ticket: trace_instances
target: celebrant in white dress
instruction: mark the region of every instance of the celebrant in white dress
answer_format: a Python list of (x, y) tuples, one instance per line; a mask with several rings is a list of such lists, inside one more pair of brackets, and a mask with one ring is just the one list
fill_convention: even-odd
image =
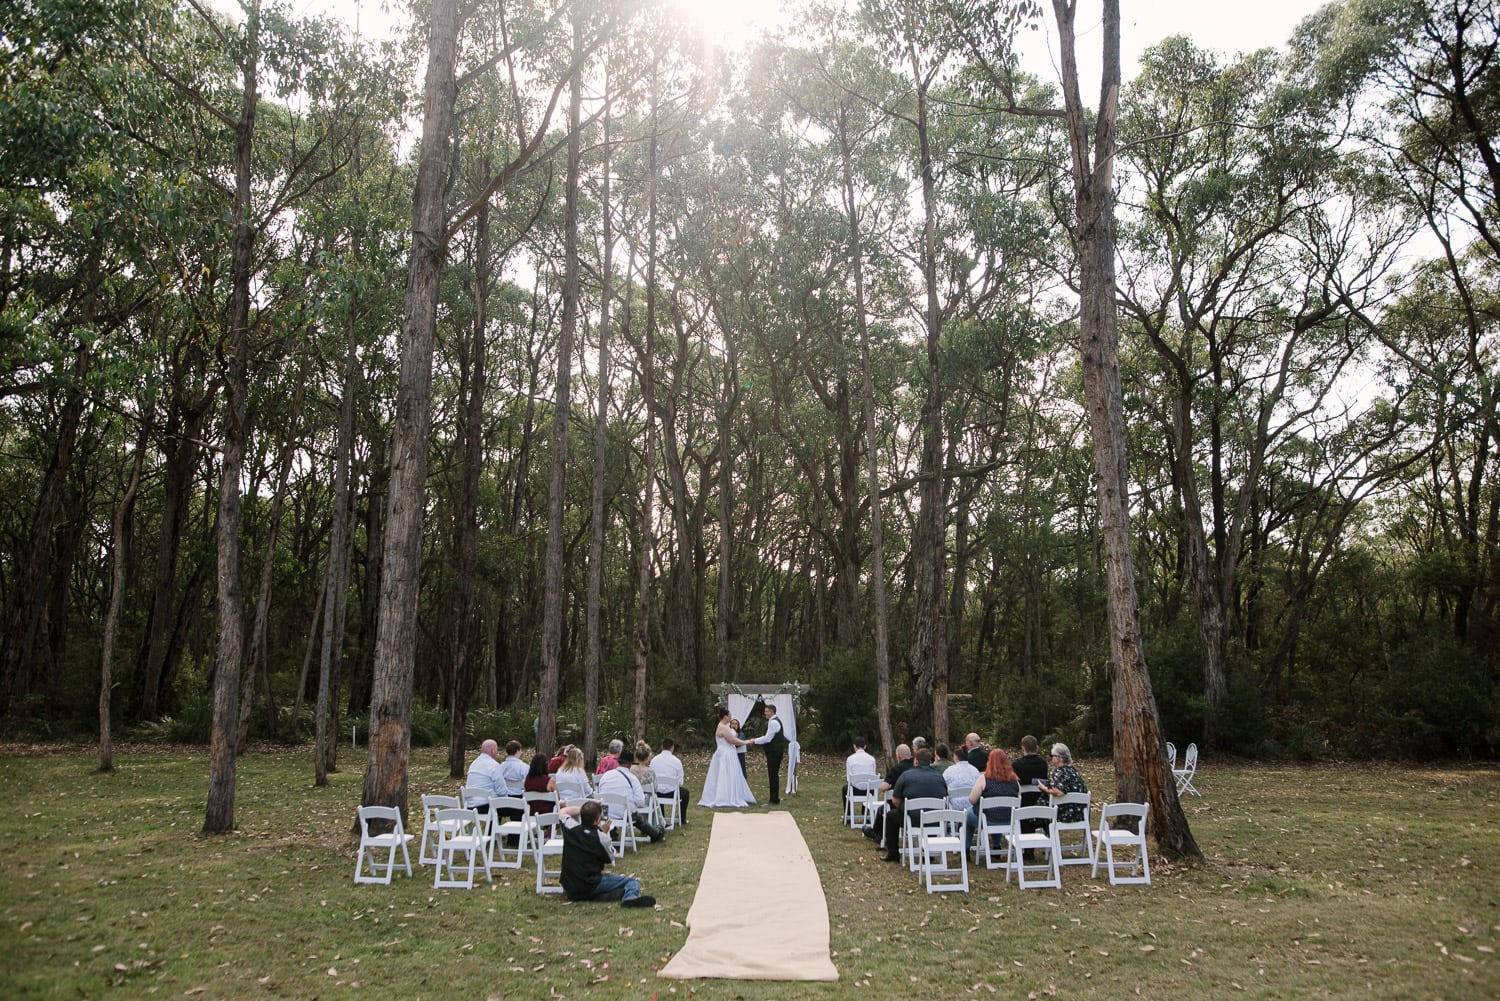
[(729, 710), (721, 707), (716, 732), (716, 750), (711, 760), (699, 805), (706, 808), (741, 808), (754, 804), (755, 800), (738, 760), (737, 747), (748, 743), (736, 736), (729, 717)]

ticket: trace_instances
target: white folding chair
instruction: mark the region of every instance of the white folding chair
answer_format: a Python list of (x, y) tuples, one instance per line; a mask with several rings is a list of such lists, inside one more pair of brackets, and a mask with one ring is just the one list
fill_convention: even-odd
[[(1010, 815), (1020, 808), (1019, 796), (999, 796), (995, 797), (982, 797), (978, 809), (979, 820), (975, 830), (974, 853), (974, 864), (978, 864), (982, 854), (987, 869), (1001, 868), (1009, 864), (1009, 854), (1006, 836), (1011, 826)], [(990, 822), (986, 811), (997, 808), (1008, 808), (1009, 812), (1004, 822)]]
[[(533, 827), (531, 848), (536, 871), (536, 893), (540, 895), (564, 893), (560, 880), (560, 864), (563, 848), (561, 813), (553, 812), (537, 814), (531, 819)], [(548, 858), (557, 861), (557, 867), (549, 869), (547, 865)]]
[(927, 892), (960, 891), (967, 892), (969, 887), (967, 850), (964, 842), (965, 816), (963, 811), (949, 809), (923, 810), (917, 823), (918, 839), (917, 853), (918, 867)]
[[(1055, 805), (1021, 807), (1012, 812), (1012, 826), (1006, 837), (1010, 863), (1006, 867), (1006, 881), (1009, 882), (1012, 871), (1016, 873), (1020, 888), (1045, 887), (1061, 888), (1058, 860), (1059, 853), (1054, 824), (1056, 817)], [(1041, 864), (1025, 862), (1026, 850), (1045, 854), (1046, 862)], [(1037, 820), (1045, 822), (1045, 830), (1023, 832), (1026, 821)], [(1028, 871), (1044, 871), (1040, 878), (1028, 879)]]
[(900, 830), (900, 851), (910, 870), (916, 873), (918, 866), (918, 841), (919, 829), (918, 820), (923, 812), (941, 810), (946, 807), (946, 799), (941, 797), (911, 797), (901, 803), (902, 818)]
[[(1109, 881), (1112, 885), (1131, 884), (1150, 884), (1149, 854), (1146, 842), (1146, 833), (1149, 803), (1116, 803), (1103, 805), (1098, 829), (1095, 836), (1092, 875), (1096, 877), (1099, 864), (1099, 854), (1102, 847)], [(1116, 847), (1124, 849), (1134, 847), (1134, 859), (1117, 861), (1114, 855)], [(1134, 876), (1116, 876), (1116, 868), (1134, 871)], [(1115, 821), (1128, 821), (1133, 818), (1135, 822), (1133, 826), (1114, 826)]]
[(872, 794), (881, 781), (874, 773), (850, 775), (847, 780), (848, 793), (844, 803), (843, 822), (848, 827), (868, 826), (862, 822), (867, 818), (866, 804), (872, 800)]
[(669, 830), (674, 829), (681, 824), (681, 797), (678, 789), (674, 788), (669, 790), (657, 788), (656, 793), (659, 814), (663, 828)]
[[(556, 812), (559, 799), (558, 793), (554, 791), (528, 792), (523, 793), (522, 799), (533, 814)], [(538, 802), (546, 804), (538, 810), (532, 809), (532, 804)]]
[(612, 820), (610, 835), (614, 843), (617, 857), (621, 856), (627, 847), (632, 851), (638, 851), (632, 806), (625, 795), (614, 793), (604, 793), (600, 798)]
[[(482, 871), (488, 880), (493, 880), (488, 867), (487, 836), (479, 814), (474, 809), (440, 809), (436, 817), (439, 837), (434, 887), (472, 888), (475, 871)], [(455, 857), (460, 854), (467, 856), (467, 864), (461, 879)]]
[(1188, 792), (1201, 797), (1201, 795), (1193, 784), (1193, 780), (1198, 762), (1198, 749), (1195, 742), (1189, 744), (1185, 751), (1183, 767), (1179, 769), (1173, 768), (1173, 774), (1177, 784), (1178, 795)]
[(1169, 766), (1174, 773), (1177, 771), (1177, 750), (1175, 744), (1170, 741), (1166, 741), (1165, 744), (1167, 755), (1169, 762)]
[(851, 826), (863, 829), (868, 828), (875, 822), (875, 818), (884, 797), (880, 790), (881, 777), (875, 774), (858, 775), (851, 782), (851, 790), (850, 803), (853, 813)]
[(459, 797), (434, 794), (421, 795), (423, 811), (423, 825), (419, 850), (419, 863), (424, 864), (436, 864), (439, 835), (437, 816), (439, 810), (463, 807)]
[[(1058, 845), (1059, 856), (1058, 865), (1089, 865), (1093, 859), (1092, 828), (1090, 813), (1091, 795), (1087, 792), (1066, 794), (1053, 800), (1059, 819), (1063, 816), (1068, 806), (1081, 806), (1081, 819), (1074, 821), (1057, 820), (1052, 826)], [(1073, 834), (1081, 835), (1082, 841), (1071, 838)]]
[[(415, 837), (404, 832), (400, 811), (394, 807), (374, 806), (358, 806), (357, 811), (361, 834), (354, 879), (355, 883), (373, 883), (390, 884), (397, 863), (396, 854), (399, 849), (404, 870), (409, 878), (412, 874), (407, 845)], [(371, 833), (371, 821), (383, 826), (390, 823), (391, 828), (380, 833)], [(384, 850), (388, 853), (385, 863), (377, 862), (375, 852)], [(369, 873), (365, 872), (367, 858)]]
[[(499, 868), (521, 868), (523, 860), (529, 851), (531, 826), (527, 805), (522, 797), (503, 796), (491, 798), (488, 819), (489, 849), (487, 855), (487, 865)], [(520, 811), (519, 819), (502, 817), (502, 811)], [(506, 840), (511, 838), (515, 840), (513, 846), (507, 846)]]

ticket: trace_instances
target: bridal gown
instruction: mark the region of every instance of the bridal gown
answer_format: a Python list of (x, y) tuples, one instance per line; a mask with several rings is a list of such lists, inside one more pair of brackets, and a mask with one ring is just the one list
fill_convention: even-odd
[(739, 762), (736, 746), (730, 743), (724, 735), (728, 728), (721, 728), (716, 734), (717, 748), (711, 760), (699, 805), (706, 808), (725, 807), (741, 808), (754, 804), (755, 800)]

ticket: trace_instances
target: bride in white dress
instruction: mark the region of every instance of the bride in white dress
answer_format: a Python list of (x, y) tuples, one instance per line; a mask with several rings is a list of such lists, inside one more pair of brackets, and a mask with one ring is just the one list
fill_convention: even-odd
[(750, 743), (739, 738), (732, 727), (727, 707), (719, 709), (719, 723), (716, 729), (716, 750), (711, 760), (699, 805), (706, 808), (727, 807), (742, 808), (756, 803), (738, 759), (737, 747)]

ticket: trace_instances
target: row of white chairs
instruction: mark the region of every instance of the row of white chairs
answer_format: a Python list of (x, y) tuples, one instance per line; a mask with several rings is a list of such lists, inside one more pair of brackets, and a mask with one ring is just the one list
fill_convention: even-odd
[[(548, 869), (548, 859), (561, 858), (561, 816), (556, 792), (529, 792), (520, 797), (490, 797), (482, 790), (463, 786), (457, 796), (431, 794), (422, 796), (423, 824), (418, 845), (419, 863), (435, 866), (434, 887), (472, 887), (476, 873), (492, 881), (493, 868), (519, 869), (529, 855), (537, 873), (536, 893), (561, 893), (558, 868)], [(412, 875), (407, 845), (418, 837), (404, 831), (399, 811), (390, 807), (362, 806), (358, 809), (361, 835), (354, 882), (389, 884), (397, 866), (397, 854), (406, 876)], [(639, 848), (632, 810), (621, 795), (605, 794), (598, 801), (624, 815), (624, 821), (613, 826), (610, 834), (617, 854)], [(648, 808), (663, 826), (671, 829), (680, 823), (680, 804), (676, 794), (660, 799), (653, 788), (647, 790)], [(464, 804), (488, 801), (489, 809), (483, 814)], [(542, 802), (542, 812), (532, 812), (532, 803)]]
[[(1090, 821), (1090, 793), (1067, 794), (1046, 805), (1023, 807), (1019, 796), (982, 798), (972, 846), (966, 843), (965, 811), (954, 809), (942, 798), (912, 798), (904, 804), (899, 850), (909, 869), (919, 875), (928, 893), (969, 889), (969, 854), (988, 869), (1005, 868), (1007, 884), (1014, 873), (1021, 888), (1061, 887), (1061, 866), (1088, 864), (1095, 879), (1102, 864), (1111, 885), (1150, 883), (1149, 852), (1146, 841), (1149, 804), (1111, 803), (1102, 805), (1097, 828)], [(1059, 821), (1060, 807), (1081, 806), (1081, 820)], [(1008, 821), (1001, 823), (990, 821), (986, 811), (1008, 807)]]

